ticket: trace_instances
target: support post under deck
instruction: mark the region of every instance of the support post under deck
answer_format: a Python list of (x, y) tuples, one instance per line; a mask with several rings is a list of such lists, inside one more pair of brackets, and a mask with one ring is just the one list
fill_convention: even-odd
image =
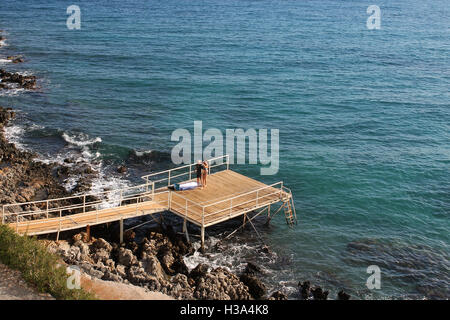
[(205, 232), (205, 228), (203, 225), (201, 228), (201, 249), (204, 253), (204, 240)]
[(120, 227), (119, 242), (120, 244), (123, 243), (123, 218), (121, 218), (120, 221)]
[(188, 220), (184, 219), (183, 226), (183, 232), (185, 233), (187, 241), (190, 242), (189, 236), (187, 228), (187, 221)]

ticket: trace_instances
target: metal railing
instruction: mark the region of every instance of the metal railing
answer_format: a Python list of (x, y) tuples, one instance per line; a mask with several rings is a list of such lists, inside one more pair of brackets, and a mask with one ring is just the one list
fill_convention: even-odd
[[(187, 165), (181, 166), (171, 169), (146, 175), (140, 177), (145, 180), (147, 185), (153, 185), (153, 188), (156, 189), (169, 186), (172, 184), (177, 182), (188, 181), (195, 177), (195, 169), (196, 163), (192, 163)], [(213, 168), (217, 168), (221, 166), (225, 166), (228, 171), (230, 163), (229, 159), (229, 155), (225, 155), (205, 160), (209, 163), (208, 174), (211, 174)]]
[[(199, 204), (175, 192), (170, 192), (169, 209), (175, 211), (189, 220), (201, 218), (202, 225), (206, 225), (214, 221), (227, 217), (233, 217), (234, 215), (238, 215), (245, 211), (253, 210), (259, 207), (264, 206), (271, 202), (283, 200), (283, 197), (292, 197), (291, 193), (286, 191), (289, 190), (283, 186), (283, 182), (279, 182), (266, 186), (247, 192), (237, 194), (225, 199), (205, 204)], [(209, 219), (206, 224), (204, 219), (210, 217), (218, 215), (217, 219)], [(218, 209), (214, 211), (214, 207), (218, 207)]]
[(25, 220), (33, 216), (42, 216), (42, 218), (49, 218), (57, 216), (63, 213), (85, 213), (91, 211), (128, 205), (131, 200), (145, 197), (152, 200), (155, 193), (153, 188), (149, 191), (149, 184), (143, 184), (136, 186), (128, 187), (120, 189), (94, 193), (90, 193), (79, 195), (60, 198), (9, 204), (3, 205), (2, 210), (2, 224), (11, 222), (11, 217), (15, 217), (13, 222), (19, 222), (20, 219)]
[[(135, 209), (135, 215), (137, 215), (141, 207), (145, 206), (151, 195), (147, 194), (139, 194), (141, 195), (130, 197), (126, 197), (122, 199), (122, 204), (118, 205), (116, 200), (98, 201), (89, 202), (89, 206), (94, 208), (93, 210), (85, 211), (74, 216), (70, 214), (68, 215), (64, 215), (65, 210), (71, 212), (75, 209), (83, 209), (84, 205), (74, 205), (51, 209), (50, 212), (58, 213), (50, 218), (57, 219), (57, 228), (54, 223), (51, 230), (45, 230), (45, 232), (52, 231), (61, 231), (80, 227), (89, 224), (93, 225), (94, 224), (118, 220), (118, 217), (121, 217), (132, 214)], [(44, 219), (28, 220), (24, 218), (30, 215), (41, 214), (45, 212), (34, 211), (31, 213), (24, 214), (20, 213), (11, 213), (10, 215), (15, 217), (15, 221), (9, 222), (12, 225), (14, 225), (17, 232), (20, 226), (36, 226), (44, 223), (48, 223), (49, 219)], [(100, 216), (107, 208), (100, 208), (108, 203), (114, 205), (108, 208), (122, 208), (125, 207), (133, 209), (133, 211), (116, 211), (113, 217), (105, 216)], [(63, 226), (67, 221), (71, 222), (71, 227)], [(83, 223), (75, 221), (74, 219), (85, 221)], [(168, 190), (159, 194), (167, 193), (168, 196)]]

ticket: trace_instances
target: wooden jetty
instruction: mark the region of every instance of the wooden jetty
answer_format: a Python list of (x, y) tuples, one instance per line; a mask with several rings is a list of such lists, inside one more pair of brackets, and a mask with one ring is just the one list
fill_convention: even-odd
[[(206, 187), (183, 191), (175, 191), (168, 188), (175, 183), (181, 183), (195, 180), (195, 163), (143, 176), (145, 183), (136, 186), (94, 194), (84, 194), (65, 198), (53, 199), (23, 203), (6, 204), (2, 208), (2, 223), (7, 224), (19, 234), (36, 235), (57, 233), (57, 240), (61, 231), (72, 230), (115, 221), (120, 221), (120, 241), (123, 241), (123, 221), (126, 219), (168, 211), (184, 219), (183, 229), (188, 239), (187, 224), (189, 222), (198, 226), (201, 231), (201, 240), (203, 248), (205, 236), (205, 228), (243, 215), (243, 225), (249, 223), (253, 225), (251, 221), (256, 215), (266, 212), (269, 220), (277, 213), (283, 209), (285, 214), (286, 221), (291, 227), (297, 221), (292, 192), (280, 182), (268, 185), (231, 170), (228, 155), (207, 160), (209, 164), (209, 173)], [(247, 213), (260, 211), (250, 218)]]

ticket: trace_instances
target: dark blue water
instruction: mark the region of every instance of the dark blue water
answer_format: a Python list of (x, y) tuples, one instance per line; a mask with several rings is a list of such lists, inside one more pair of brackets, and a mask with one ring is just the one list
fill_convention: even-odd
[[(209, 257), (238, 270), (247, 258), (261, 262), (267, 270), (265, 278), (271, 289), (283, 288), (294, 299), (298, 280), (310, 280), (331, 290), (332, 298), (341, 287), (357, 298), (448, 298), (450, 290), (449, 258), (450, 170), (450, 4), (444, 0), (426, 2), (413, 0), (379, 1), (382, 17), (380, 30), (367, 30), (367, 3), (362, 1), (81, 1), (29, 1), (25, 2), (1, 1), (0, 6), (0, 28), (6, 32), (6, 46), (0, 48), (0, 59), (11, 54), (25, 54), (26, 63), (19, 65), (2, 64), (2, 68), (30, 72), (40, 78), (37, 92), (1, 92), (0, 104), (20, 110), (18, 120), (8, 132), (9, 136), (24, 147), (39, 151), (44, 159), (60, 160), (69, 155), (92, 162), (103, 172), (94, 189), (137, 182), (143, 173), (170, 165), (171, 133), (180, 127), (193, 131), (193, 120), (202, 120), (204, 128), (280, 129), (280, 170), (276, 176), (259, 176), (259, 165), (234, 166), (235, 170), (270, 183), (282, 180), (294, 192), (299, 224), (293, 231), (286, 226), (280, 214), (268, 229), (258, 222), (264, 240), (275, 252), (269, 256), (259, 255), (259, 241), (250, 229), (229, 242), (221, 253)], [(382, 270), (381, 290), (366, 289), (366, 268), (374, 263)], [(73, 3), (81, 7), (81, 30), (68, 30), (66, 8)], [(126, 164), (131, 170), (126, 178), (116, 176), (114, 169), (118, 164)], [(142, 152), (154, 150), (152, 158)]]

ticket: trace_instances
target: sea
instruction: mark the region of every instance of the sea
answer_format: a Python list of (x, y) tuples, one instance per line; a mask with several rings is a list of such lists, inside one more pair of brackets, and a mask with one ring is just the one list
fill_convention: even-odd
[[(207, 251), (184, 258), (190, 269), (200, 262), (241, 272), (249, 260), (262, 267), (261, 278), (270, 291), (281, 290), (291, 299), (299, 299), (298, 282), (308, 281), (329, 291), (329, 298), (334, 299), (341, 289), (355, 299), (448, 299), (450, 294), (450, 3), (446, 0), (421, 1), (415, 0), (377, 1), (341, 0), (166, 0), (92, 1), (29, 0), (0, 2), (0, 28), (5, 39), (0, 47), (0, 68), (38, 77), (38, 89), (31, 91), (14, 89), (0, 92), (0, 105), (15, 108), (18, 117), (6, 130), (7, 137), (19, 147), (38, 153), (40, 162), (62, 162), (67, 158), (91, 164), (99, 173), (92, 187), (93, 192), (139, 184), (141, 175), (175, 166), (170, 155), (177, 142), (171, 138), (174, 131), (184, 129), (193, 134), (195, 121), (202, 121), (203, 130), (216, 129), (224, 134), (229, 129), (279, 131), (279, 164), (276, 174), (261, 176), (262, 163), (233, 164), (232, 169), (269, 184), (281, 181), (293, 192), (298, 221), (294, 228), (288, 227), (282, 213), (275, 216), (268, 226), (263, 215), (255, 219), (256, 233), (250, 225), (229, 239), (223, 237), (241, 225), (241, 218), (207, 230)], [(80, 29), (72, 28), (73, 10), (66, 11), (70, 5), (79, 6)], [(24, 55), (25, 63), (12, 64), (5, 58), (11, 55)], [(181, 220), (165, 214), (175, 227), (181, 229)], [(68, 191), (77, 183), (75, 178), (65, 183)], [(128, 169), (126, 174), (117, 173), (117, 167), (123, 165)], [(196, 227), (189, 226), (191, 234), (200, 233)], [(192, 237), (195, 246), (199, 247), (198, 238)], [(127, 221), (130, 226), (142, 221)]]

